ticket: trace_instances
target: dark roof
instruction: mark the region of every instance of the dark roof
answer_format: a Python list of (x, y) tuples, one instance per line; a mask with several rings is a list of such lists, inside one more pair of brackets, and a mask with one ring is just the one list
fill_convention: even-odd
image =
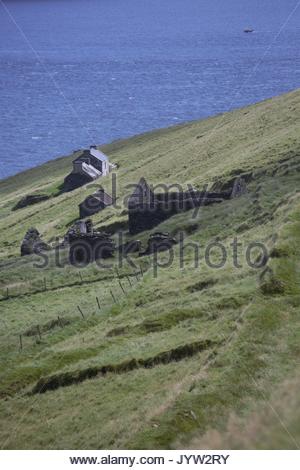
[(75, 162), (80, 161), (83, 159), (91, 157), (91, 156), (99, 160), (100, 161), (108, 161), (108, 157), (102, 152), (99, 150), (95, 148), (90, 148), (89, 150), (87, 149), (82, 152), (74, 161)]
[(102, 189), (100, 189), (100, 190), (86, 197), (85, 199), (79, 206), (85, 205), (87, 201), (91, 201), (92, 200), (96, 202), (102, 203), (106, 205), (111, 205), (113, 201), (113, 198)]

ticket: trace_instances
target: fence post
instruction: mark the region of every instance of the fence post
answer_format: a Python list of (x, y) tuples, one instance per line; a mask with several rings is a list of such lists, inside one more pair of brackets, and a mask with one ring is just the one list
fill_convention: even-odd
[(42, 339), (41, 330), (39, 325), (37, 325), (37, 330), (40, 341)]
[(110, 288), (110, 292), (113, 299), (114, 303), (116, 303), (116, 300), (113, 293), (111, 289)]
[(124, 294), (126, 295), (126, 293), (120, 280), (120, 278), (118, 281), (121, 288)]
[(77, 307), (83, 319), (85, 318), (85, 317), (80, 307), (78, 305)]

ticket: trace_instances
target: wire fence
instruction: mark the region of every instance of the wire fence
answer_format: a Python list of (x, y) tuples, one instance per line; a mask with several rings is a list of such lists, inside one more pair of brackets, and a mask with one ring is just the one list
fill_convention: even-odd
[[(112, 278), (118, 282), (109, 286), (109, 295), (113, 302), (103, 304), (101, 300), (96, 294), (92, 308), (87, 309), (81, 305), (75, 305), (73, 311), (78, 312), (78, 318), (83, 321), (87, 321), (97, 313), (102, 311), (109, 310), (115, 305), (119, 304), (135, 287), (143, 278), (146, 272), (140, 265), (140, 270), (121, 275), (117, 269), (115, 271), (116, 275)], [(59, 314), (54, 318), (48, 320), (47, 323), (30, 325), (26, 330), (18, 334), (18, 349), (20, 353), (28, 343), (28, 338), (31, 339), (30, 344), (40, 344), (45, 336), (51, 332), (54, 328), (65, 328), (75, 320), (69, 316)], [(44, 279), (44, 289), (37, 292), (45, 292), (47, 289), (47, 283)], [(77, 285), (81, 285), (84, 281), (81, 275), (82, 282)], [(93, 282), (100, 282), (99, 281), (91, 281)], [(77, 284), (70, 284), (73, 286)]]
[[(87, 284), (97, 283), (101, 281), (112, 279), (115, 277), (115, 272), (117, 272), (119, 278), (135, 276), (135, 274), (130, 271), (129, 273), (119, 273), (117, 268), (108, 268), (109, 273), (107, 275), (103, 275), (103, 271), (101, 271), (101, 275), (94, 277), (90, 275), (89, 277), (84, 277), (80, 271), (74, 274), (69, 282), (65, 282), (62, 280), (67, 278), (66, 274), (63, 278), (48, 278), (45, 276), (39, 278), (32, 281), (26, 281), (4, 286), (0, 290), (0, 303), (9, 299), (16, 299), (21, 297), (34, 295), (46, 292), (54, 291), (66, 288), (69, 288)], [(140, 264), (137, 269), (143, 270)]]

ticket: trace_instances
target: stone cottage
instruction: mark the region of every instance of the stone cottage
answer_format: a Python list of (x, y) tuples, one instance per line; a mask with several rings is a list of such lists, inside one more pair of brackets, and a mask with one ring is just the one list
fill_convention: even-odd
[(90, 195), (79, 205), (79, 212), (80, 218), (88, 217), (99, 212), (100, 211), (113, 204), (113, 198), (108, 194), (102, 188)]
[(63, 187), (64, 191), (70, 191), (87, 183), (95, 180), (100, 177), (108, 175), (110, 170), (110, 166), (108, 157), (102, 152), (95, 147), (97, 146), (91, 146), (89, 150), (84, 150), (73, 162), (73, 169), (71, 173), (65, 178)]

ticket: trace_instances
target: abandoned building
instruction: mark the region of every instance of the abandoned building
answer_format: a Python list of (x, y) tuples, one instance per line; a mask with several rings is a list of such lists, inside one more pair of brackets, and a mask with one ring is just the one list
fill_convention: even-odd
[(94, 230), (92, 220), (89, 219), (85, 221), (83, 220), (79, 220), (74, 223), (68, 230), (64, 237), (65, 242), (70, 243), (76, 236), (88, 234), (92, 234)]
[(246, 184), (243, 178), (237, 178), (231, 181), (226, 189), (217, 191), (208, 191), (206, 190), (200, 191), (193, 189), (186, 191), (167, 191), (159, 193), (155, 193), (143, 177), (141, 178), (134, 191), (128, 200), (129, 224), (129, 230), (130, 234), (134, 234), (151, 229), (173, 215), (195, 208), (217, 203), (240, 196), (246, 192)]
[(80, 218), (90, 217), (90, 216), (99, 212), (109, 206), (113, 204), (113, 199), (110, 195), (105, 192), (103, 188), (90, 195), (81, 203), (79, 205), (79, 214)]
[(95, 230), (91, 220), (84, 221), (77, 221), (74, 226), (69, 229), (65, 237), (65, 239), (69, 245), (69, 262), (73, 265), (83, 267), (99, 259), (107, 258), (113, 256), (116, 249), (116, 244), (107, 233)]
[(23, 240), (21, 244), (21, 256), (24, 256), (33, 254), (37, 254), (47, 250), (51, 249), (51, 247), (41, 239), (41, 236), (39, 232), (36, 228), (30, 228), (26, 233)]
[(91, 146), (89, 150), (84, 150), (73, 162), (73, 169), (71, 173), (65, 178), (63, 186), (64, 191), (70, 191), (87, 183), (95, 180), (100, 177), (108, 175), (110, 170), (110, 165), (108, 157), (102, 152), (95, 147), (97, 146)]
[(111, 257), (116, 253), (120, 256), (125, 258), (130, 254), (135, 254), (138, 256), (143, 256), (152, 254), (156, 252), (170, 250), (174, 244), (178, 241), (167, 233), (156, 232), (150, 235), (147, 241), (146, 249), (144, 249), (140, 240), (130, 240), (118, 246), (108, 233), (93, 229), (92, 219), (77, 221), (68, 231), (65, 236), (64, 245), (69, 247), (69, 263), (78, 267), (83, 267), (95, 261)]

